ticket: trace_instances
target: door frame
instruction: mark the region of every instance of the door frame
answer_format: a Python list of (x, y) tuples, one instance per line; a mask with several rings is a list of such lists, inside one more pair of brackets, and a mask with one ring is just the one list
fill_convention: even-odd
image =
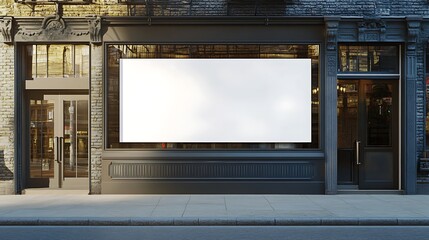
[[(380, 182), (376, 184), (375, 180), (372, 185), (364, 181), (365, 173), (364, 169), (365, 167), (365, 154), (369, 153), (373, 150), (375, 152), (382, 152), (382, 149), (392, 149), (387, 152), (393, 152), (392, 161), (393, 187), (388, 189), (399, 189), (399, 180), (400, 176), (399, 171), (400, 167), (399, 156), (400, 128), (399, 121), (400, 116), (399, 107), (400, 102), (399, 97), (399, 80), (373, 80), (364, 79), (360, 80), (357, 80), (359, 85), (359, 112), (363, 112), (360, 116), (364, 119), (358, 119), (359, 131), (358, 138), (363, 144), (361, 145), (359, 154), (361, 157), (360, 162), (362, 163), (358, 166), (359, 176), (359, 189), (387, 189), (381, 186), (387, 185)], [(392, 84), (392, 101), (391, 142), (390, 146), (368, 146), (368, 116), (364, 114), (368, 111), (366, 101), (366, 93), (364, 89), (367, 84), (377, 84), (375, 83)]]
[[(356, 124), (357, 124), (357, 138), (362, 139), (360, 138), (367, 138), (367, 119), (362, 120), (359, 117), (366, 113), (366, 103), (361, 101), (366, 101), (363, 95), (365, 94), (363, 90), (365, 84), (373, 82), (374, 83), (392, 83), (392, 94), (396, 94), (396, 98), (393, 99), (394, 103), (392, 104), (395, 109), (395, 117), (392, 121), (392, 142), (391, 146), (393, 155), (393, 171), (394, 175), (393, 182), (394, 188), (362, 188), (361, 171), (362, 165), (358, 165), (355, 158), (352, 161), (352, 174), (356, 174), (355, 179), (352, 179), (352, 182), (338, 182), (338, 185), (344, 187), (344, 189), (366, 190), (370, 189), (379, 190), (401, 190), (402, 172), (401, 141), (401, 133), (402, 129), (401, 120), (402, 116), (401, 109), (402, 100), (401, 99), (401, 83), (400, 78), (390, 78), (358, 77), (354, 76), (352, 77), (342, 77), (337, 79), (337, 86), (341, 81), (346, 82), (356, 82), (358, 91), (358, 117)], [(361, 144), (359, 153), (361, 160), (363, 157), (363, 148), (366, 147), (370, 149), (371, 147), (364, 146)], [(353, 149), (353, 155), (357, 154), (356, 153), (357, 144)], [(365, 130), (362, 134), (358, 134), (364, 130)], [(365, 120), (365, 124), (361, 122)], [(337, 152), (339, 149), (337, 145)], [(356, 189), (352, 186), (358, 187)], [(341, 155), (337, 155), (338, 158)]]
[[(50, 179), (49, 188), (80, 189), (84, 187), (84, 183), (88, 182), (89, 174), (89, 168), (88, 171), (88, 177), (82, 178), (77, 177), (75, 178), (66, 178), (64, 175), (64, 164), (65, 166), (64, 157), (64, 101), (85, 100), (88, 102), (88, 114), (87, 112), (88, 120), (87, 118), (88, 126), (88, 134), (89, 132), (89, 95), (58, 95), (43, 94), (43, 100), (50, 100), (54, 101), (54, 147), (55, 145), (54, 151), (55, 155), (54, 166), (54, 178)], [(89, 147), (88, 150), (88, 169), (90, 165), (89, 162)]]
[[(88, 177), (83, 178), (79, 178), (75, 181), (69, 181), (66, 185), (62, 184), (57, 180), (55, 180), (56, 184), (52, 179), (38, 178), (30, 178), (30, 168), (29, 164), (30, 160), (30, 120), (30, 99), (50, 100), (52, 99), (45, 99), (44, 96), (56, 96), (65, 100), (71, 99), (76, 100), (88, 100), (88, 140), (91, 134), (90, 127), (90, 96), (87, 91), (76, 91), (72, 90), (68, 91), (48, 90), (30, 90), (25, 93), (24, 97), (23, 126), (24, 128), (23, 135), (26, 140), (24, 146), (24, 158), (25, 160), (23, 166), (23, 180), (24, 182), (23, 189), (32, 188), (66, 189), (70, 189), (89, 190), (90, 184), (90, 142), (88, 142)], [(54, 168), (57, 172), (59, 168), (56, 161)], [(75, 99), (75, 95), (82, 99)], [(54, 116), (56, 116), (57, 112), (54, 112)], [(56, 148), (53, 152), (57, 153)]]

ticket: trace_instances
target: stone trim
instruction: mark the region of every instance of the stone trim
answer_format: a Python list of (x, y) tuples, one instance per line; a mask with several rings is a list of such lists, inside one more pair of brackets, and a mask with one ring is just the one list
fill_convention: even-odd
[(96, 44), (101, 44), (102, 42), (101, 27), (102, 29), (102, 20), (100, 16), (91, 16), (87, 18), (89, 29), (89, 31), (91, 43)]
[(380, 18), (367, 18), (362, 21), (358, 22), (358, 40), (362, 42), (378, 42), (383, 41), (385, 40), (386, 26), (386, 22)]
[(405, 107), (406, 113), (404, 126), (406, 130), (405, 135), (405, 156), (405, 165), (404, 163), (406, 180), (404, 186), (407, 194), (415, 194), (417, 185), (417, 160), (418, 156), (417, 149), (417, 105), (416, 107), (417, 99), (418, 63), (417, 50), (416, 52), (419, 39), (421, 23), (421, 17), (407, 17), (407, 40), (405, 58), (405, 80), (404, 78), (406, 92), (405, 93)]
[(4, 44), (5, 43), (7, 43), (9, 44), (13, 42), (13, 36), (12, 32), (13, 22), (13, 18), (11, 17), (3, 17), (0, 21), (0, 31), (2, 35)]
[(15, 19), (16, 23), (16, 32), (14, 40), (17, 42), (53, 42), (57, 41), (78, 42), (91, 42), (91, 28), (87, 18), (65, 18), (58, 14), (54, 14), (43, 18), (23, 18)]

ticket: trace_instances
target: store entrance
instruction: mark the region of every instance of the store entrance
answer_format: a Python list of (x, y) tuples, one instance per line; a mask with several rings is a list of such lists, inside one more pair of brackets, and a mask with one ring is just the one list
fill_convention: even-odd
[(31, 94), (28, 100), (29, 108), (29, 155), (27, 187), (43, 187), (69, 189), (88, 189), (88, 160), (89, 146), (88, 95), (65, 95)]
[(358, 189), (376, 189), (380, 190), (389, 189), (398, 189), (399, 170), (399, 101), (398, 80), (339, 80), (337, 84), (338, 96), (337, 105), (338, 127), (338, 185), (347, 186)]

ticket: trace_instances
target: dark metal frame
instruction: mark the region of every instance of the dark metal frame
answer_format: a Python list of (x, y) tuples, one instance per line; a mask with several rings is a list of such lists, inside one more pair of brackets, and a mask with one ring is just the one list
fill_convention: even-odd
[[(102, 192), (165, 192), (176, 193), (207, 192), (217, 193), (226, 192), (249, 193), (268, 192), (265, 188), (272, 192), (283, 193), (290, 192), (323, 193), (324, 165), (323, 161), (325, 156), (323, 152), (324, 98), (320, 92), (319, 99), (321, 103), (319, 109), (319, 149), (273, 150), (248, 150), (244, 149), (238, 150), (193, 150), (189, 149), (172, 150), (136, 149), (131, 148), (121, 149), (106, 149), (106, 132), (107, 94), (104, 95), (104, 132), (103, 137), (104, 147), (102, 159), (103, 164), (102, 177)], [(277, 178), (256, 177), (246, 178), (225, 178), (220, 175), (207, 178), (195, 179), (188, 179), (184, 177), (175, 178), (174, 174), (170, 177), (162, 179), (145, 178), (144, 176), (139, 179), (111, 180), (108, 174), (110, 164), (127, 163), (151, 164), (162, 164), (168, 167), (178, 162), (185, 164), (210, 164), (214, 163), (221, 168), (231, 163), (244, 164), (243, 168), (248, 164), (271, 164), (292, 163), (298, 161), (314, 165), (317, 179), (299, 180), (299, 184), (293, 179), (283, 177)], [(209, 17), (205, 18), (191, 17), (187, 18), (163, 17), (153, 17), (148, 21), (140, 21), (138, 25), (149, 26), (155, 30), (159, 24), (165, 32), (165, 24), (170, 28), (175, 28), (174, 25), (181, 24), (194, 34), (194, 38), (188, 37), (188, 40), (177, 40), (181, 38), (166, 39), (166, 41), (146, 40), (137, 41), (130, 38), (118, 41), (105, 40), (103, 44), (104, 54), (104, 75), (103, 88), (105, 92), (108, 87), (106, 78), (107, 74), (107, 46), (113, 44), (235, 44), (318, 44), (320, 48), (319, 57), (319, 88), (323, 89), (324, 59), (324, 50), (321, 39), (313, 40), (311, 36), (304, 41), (287, 40), (288, 33), (284, 31), (282, 39), (278, 36), (264, 37), (265, 40), (251, 39), (244, 36), (232, 38), (232, 40), (216, 40), (208, 41), (203, 38), (205, 30), (200, 28), (201, 25), (215, 26), (220, 24), (225, 26), (225, 28), (243, 25), (250, 27), (254, 25), (262, 27), (272, 24), (277, 27), (281, 25), (290, 24), (291, 19), (279, 18), (269, 19), (265, 17)], [(128, 20), (136, 21), (136, 18), (119, 17), (105, 20), (113, 25), (129, 24)], [(324, 28), (319, 18), (308, 18), (309, 24), (319, 24), (320, 29)], [(153, 190), (153, 186), (158, 186), (157, 190)], [(138, 18), (143, 20), (148, 18)]]
[[(16, 178), (15, 189), (16, 193), (20, 194), (27, 186), (29, 175), (28, 176), (29, 168), (28, 163), (30, 146), (27, 137), (29, 134), (29, 130), (26, 124), (29, 120), (27, 100), (29, 95), (25, 89), (25, 81), (24, 70), (26, 67), (24, 51), (25, 46), (35, 44), (39, 45), (50, 44), (80, 44), (89, 45), (90, 57), (89, 61), (91, 61), (91, 48), (88, 42), (64, 41), (59, 42), (55, 41), (56, 42), (15, 42), (14, 46), (15, 50), (15, 59), (20, 60), (15, 63), (15, 105), (16, 103), (15, 112), (15, 149), (20, 149), (20, 151), (15, 151), (15, 174)], [(58, 94), (59, 91), (66, 94), (88, 94), (90, 102), (90, 89), (86, 90), (44, 90), (44, 93)], [(88, 172), (89, 188), (91, 188), (90, 180), (91, 178), (91, 172), (89, 168)], [(41, 92), (43, 90), (30, 90), (32, 94)], [(89, 81), (90, 79), (91, 69), (89, 69)], [(90, 119), (91, 112), (89, 112), (88, 119)], [(90, 150), (88, 154), (88, 159), (90, 159)], [(91, 134), (89, 128), (89, 136)]]

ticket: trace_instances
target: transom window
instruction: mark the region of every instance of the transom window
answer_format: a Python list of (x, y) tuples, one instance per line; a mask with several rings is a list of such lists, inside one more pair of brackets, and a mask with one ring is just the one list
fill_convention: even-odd
[(26, 49), (27, 59), (31, 59), (31, 63), (28, 68), (26, 79), (47, 78), (74, 78), (89, 77), (89, 45), (76, 45), (68, 44), (66, 45), (29, 45)]
[(399, 73), (399, 46), (371, 45), (341, 45), (340, 44), (338, 54), (339, 52), (338, 71), (344, 73), (385, 73), (394, 74)]

